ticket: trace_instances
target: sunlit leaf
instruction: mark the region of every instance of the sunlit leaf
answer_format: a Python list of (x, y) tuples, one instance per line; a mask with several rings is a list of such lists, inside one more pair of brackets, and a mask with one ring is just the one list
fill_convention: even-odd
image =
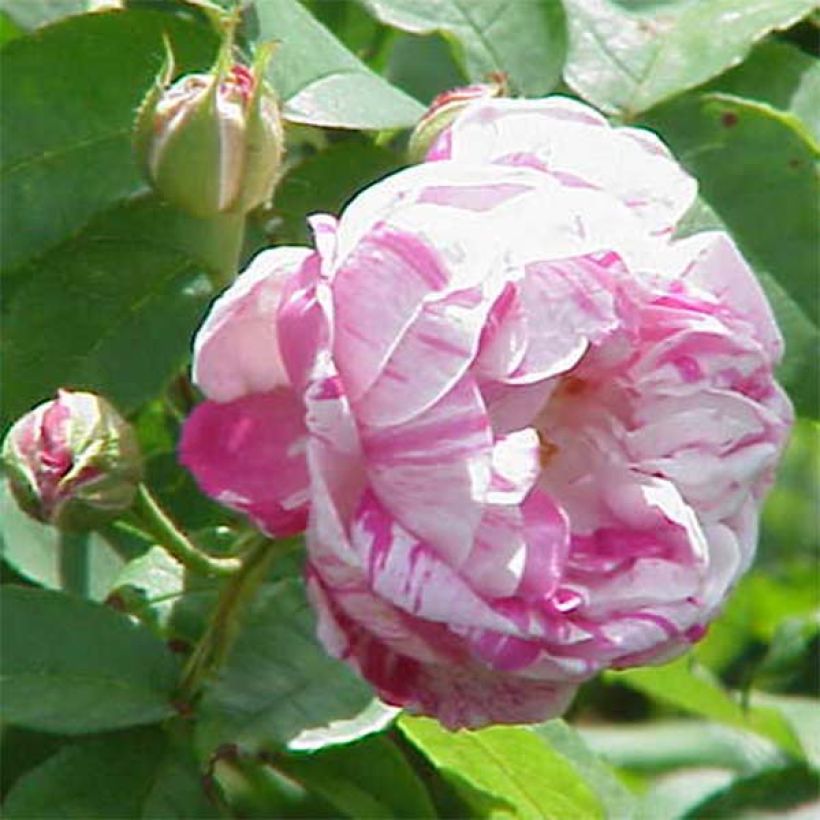
[(700, 716), (704, 716), (727, 725), (761, 734), (792, 755), (802, 759), (804, 752), (801, 745), (790, 726), (778, 712), (771, 709), (746, 707), (732, 698), (728, 692), (702, 668), (690, 666), (689, 659), (685, 658), (661, 667), (650, 667), (607, 673), (608, 680), (630, 686), (660, 701)]
[[(475, 793), (486, 795), (494, 817), (551, 818), (559, 819), (604, 817), (602, 806), (589, 786), (563, 756), (554, 751), (533, 732), (524, 728), (492, 727), (478, 731), (448, 732), (432, 719), (403, 716), (399, 722), (399, 727), (406, 737), (456, 784), (463, 782), (468, 785), (467, 800)], [(478, 808), (486, 809), (486, 803)]]
[(405, 31), (417, 34), (441, 33), (457, 42), (467, 76), (474, 81), (484, 80), (492, 72), (505, 72), (514, 90), (522, 94), (533, 96), (543, 95), (552, 90), (558, 82), (566, 51), (566, 32), (563, 6), (556, 0), (468, 0), (365, 0), (365, 4), (379, 20)]
[(566, 80), (581, 96), (606, 112), (632, 116), (709, 79), (742, 60), (753, 44), (772, 29), (785, 28), (811, 11), (815, 5), (813, 0), (711, 0), (707, 3), (673, 0), (638, 10), (619, 0), (566, 0), (570, 34), (570, 51), (565, 73)]
[(373, 72), (349, 51), (296, 0), (266, 0), (255, 5), (247, 28), (259, 41), (276, 40), (279, 44), (269, 69), (269, 77), (283, 100), (285, 117), (295, 122), (334, 127), (378, 129), (412, 126), (425, 110), (420, 104)]

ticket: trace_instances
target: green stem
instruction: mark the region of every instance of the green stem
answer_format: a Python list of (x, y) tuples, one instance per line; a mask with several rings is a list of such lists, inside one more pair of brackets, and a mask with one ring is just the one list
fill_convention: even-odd
[(241, 569), (242, 563), (238, 558), (216, 558), (205, 553), (193, 544), (190, 540), (173, 522), (161, 508), (145, 485), (141, 484), (138, 489), (136, 499), (132, 510), (141, 525), (147, 532), (153, 538), (184, 566), (198, 573), (208, 575), (232, 575)]
[(211, 264), (208, 271), (208, 275), (212, 285), (216, 291), (221, 291), (232, 283), (237, 276), (240, 258), (244, 242), (246, 223), (246, 214), (225, 213), (213, 218), (212, 236), (213, 246), (211, 252)]
[[(221, 664), (232, 644), (238, 630), (240, 613), (265, 577), (271, 560), (280, 552), (278, 544), (274, 544), (261, 535), (256, 535), (253, 545), (249, 545), (238, 570), (225, 582), (207, 628), (186, 664), (179, 688), (180, 699), (184, 702), (190, 702), (196, 695), (205, 676), (215, 667)], [(288, 542), (281, 543), (289, 548)]]

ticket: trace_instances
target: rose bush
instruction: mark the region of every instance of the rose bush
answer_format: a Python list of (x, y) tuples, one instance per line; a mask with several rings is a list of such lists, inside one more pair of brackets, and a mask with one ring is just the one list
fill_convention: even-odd
[(194, 378), (207, 397), (186, 422), (180, 455), (208, 494), (251, 517), (273, 536), (307, 530), (309, 587), (326, 649), (355, 666), (388, 702), (437, 717), (449, 727), (543, 720), (564, 710), (579, 684), (601, 669), (663, 661), (699, 638), (754, 554), (759, 509), (791, 423), (791, 407), (771, 375), (783, 347), (764, 295), (729, 237), (714, 231), (675, 241), (670, 233), (695, 196), (695, 184), (649, 131), (613, 127), (586, 105), (558, 97), (537, 101), (477, 100), (435, 141), (426, 162), (385, 179), (359, 195), (337, 220), (313, 216), (315, 250), (289, 247), (264, 251), (216, 303), (196, 339)]

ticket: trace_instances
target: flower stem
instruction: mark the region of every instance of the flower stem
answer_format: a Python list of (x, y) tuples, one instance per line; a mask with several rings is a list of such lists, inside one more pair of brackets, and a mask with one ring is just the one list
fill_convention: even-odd
[(246, 229), (246, 214), (219, 214), (212, 221), (210, 257), (211, 261), (208, 272), (208, 276), (215, 291), (219, 292), (231, 284), (237, 275)]
[(282, 551), (281, 547), (291, 548), (287, 541), (275, 544), (260, 534), (256, 534), (252, 544), (248, 545), (239, 569), (225, 582), (207, 628), (186, 664), (179, 688), (180, 699), (184, 702), (189, 702), (195, 697), (205, 676), (214, 668), (222, 663), (236, 636), (239, 625), (239, 614), (264, 579), (271, 560)]
[(141, 526), (164, 548), (183, 565), (194, 572), (206, 575), (232, 575), (242, 568), (242, 560), (235, 558), (218, 558), (208, 555), (197, 547), (174, 523), (162, 509), (144, 484), (140, 484), (132, 510)]

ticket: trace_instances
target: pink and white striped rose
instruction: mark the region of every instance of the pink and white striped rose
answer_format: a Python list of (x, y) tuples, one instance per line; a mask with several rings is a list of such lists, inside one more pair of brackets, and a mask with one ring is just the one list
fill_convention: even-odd
[(358, 196), (339, 218), (313, 216), (315, 249), (279, 248), (262, 253), (213, 307), (196, 340), (194, 379), (208, 398), (187, 420), (180, 453), (204, 490), (277, 536), (307, 530), (309, 592), (319, 616), (319, 637), (330, 652), (354, 665), (389, 703), (437, 717), (451, 727), (541, 720), (562, 713), (580, 683), (600, 671), (672, 658), (700, 637), (754, 554), (759, 509), (790, 426), (791, 407), (771, 375), (783, 347), (764, 295), (728, 235), (709, 231), (677, 242), (668, 235), (695, 195), (695, 186), (652, 133), (610, 127), (595, 111), (559, 96), (539, 101), (481, 100), (468, 107), (434, 145), (427, 162), (389, 177)]

